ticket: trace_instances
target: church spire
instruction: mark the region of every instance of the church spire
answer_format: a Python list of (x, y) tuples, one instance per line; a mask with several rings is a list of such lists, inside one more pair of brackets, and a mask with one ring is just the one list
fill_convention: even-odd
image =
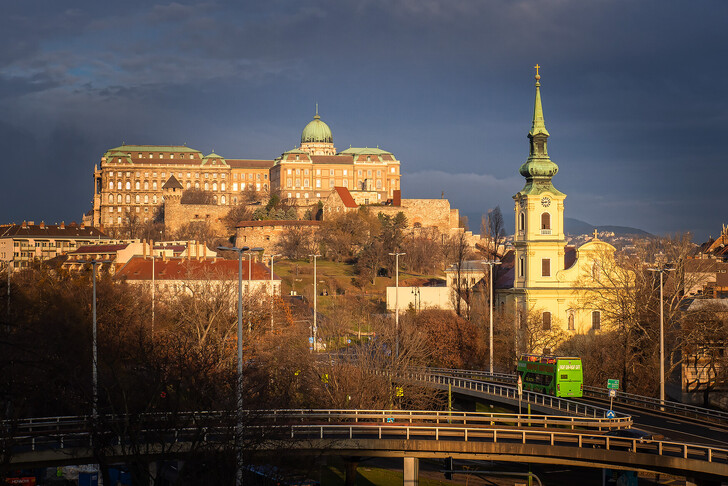
[(536, 73), (535, 77), (536, 81), (535, 85), (536, 89), (534, 108), (534, 112), (531, 131), (528, 133), (531, 137), (538, 134), (542, 134), (547, 137), (550, 135), (546, 129), (544, 119), (540, 91), (540, 73), (539, 75), (540, 64), (533, 67), (536, 69)]
[(552, 186), (551, 179), (558, 171), (558, 166), (550, 160), (547, 149), (547, 141), (550, 135), (546, 129), (543, 114), (540, 91), (540, 65), (535, 65), (536, 73), (536, 89), (532, 127), (528, 134), (530, 148), (528, 160), (520, 168), (519, 173), (526, 178), (526, 185), (521, 192), (525, 194), (547, 190), (555, 194), (561, 194)]

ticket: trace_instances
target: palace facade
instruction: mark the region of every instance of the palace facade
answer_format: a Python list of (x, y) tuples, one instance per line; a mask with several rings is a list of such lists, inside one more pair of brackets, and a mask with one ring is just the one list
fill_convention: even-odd
[(92, 216), (89, 221), (93, 226), (108, 228), (121, 227), (131, 221), (146, 222), (161, 218), (164, 198), (164, 186), (174, 177), (183, 190), (195, 189), (212, 193), (212, 203), (222, 209), (244, 203), (246, 191), (255, 191), (261, 200), (274, 193), (290, 204), (299, 206), (312, 205), (325, 200), (336, 187), (344, 187), (354, 190), (366, 191), (370, 196), (366, 203), (380, 203), (392, 199), (395, 191), (400, 190), (400, 163), (392, 153), (376, 148), (351, 148), (337, 153), (329, 126), (321, 120), (317, 109), (314, 119), (306, 125), (302, 133), (300, 146), (285, 152), (274, 160), (228, 159), (214, 153), (206, 154), (186, 146), (123, 145), (107, 150), (94, 170), (94, 192)]

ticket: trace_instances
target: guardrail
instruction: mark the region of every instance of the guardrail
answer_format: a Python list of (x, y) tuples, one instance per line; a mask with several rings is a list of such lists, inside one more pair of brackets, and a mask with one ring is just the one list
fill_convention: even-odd
[[(659, 399), (640, 395), (617, 391), (614, 402), (655, 410), (662, 410), (679, 415), (714, 422), (722, 422), (728, 424), (728, 412), (717, 410), (666, 400), (663, 405)], [(515, 374), (496, 373), (492, 374), (486, 371), (472, 370), (463, 370), (440, 368), (428, 368), (430, 372), (448, 375), (465, 377), (502, 383), (516, 383), (517, 378)], [(609, 400), (609, 390), (597, 387), (584, 386), (583, 391), (587, 397)]]
[[(336, 441), (344, 439), (360, 439), (397, 440), (437, 441), (452, 441), (472, 443), (474, 448), (452, 447), (452, 453), (471, 453), (481, 451), (475, 443), (508, 444), (519, 444), (551, 447), (555, 446), (646, 454), (712, 463), (718, 466), (712, 474), (728, 474), (728, 449), (669, 441), (632, 439), (611, 437), (583, 431), (545, 430), (536, 430), (445, 424), (411, 424), (407, 422), (413, 415), (399, 412), (393, 417), (388, 417), (388, 410), (374, 411), (358, 411), (377, 422), (356, 421), (349, 423), (303, 424), (271, 424), (245, 427), (246, 437), (259, 438), (263, 437), (268, 441), (329, 440), (334, 441), (326, 448), (336, 448)], [(75, 432), (51, 435), (15, 437), (14, 448), (17, 452), (72, 449), (87, 450), (92, 444), (93, 435), (88, 432)], [(186, 441), (200, 441), (232, 444), (232, 428), (228, 427), (182, 428), (165, 436), (168, 444), (178, 444), (182, 451)], [(417, 443), (418, 450), (448, 452), (443, 446), (432, 447), (426, 443)], [(650, 459), (640, 460), (636, 458), (629, 463), (637, 465), (660, 466)], [(117, 440), (105, 442), (110, 446), (124, 446), (125, 440), (124, 436), (111, 436)], [(320, 413), (322, 417), (339, 414), (334, 411), (304, 411)], [(406, 421), (382, 422), (384, 417), (401, 419)], [(443, 412), (437, 412), (436, 420), (447, 420)], [(278, 411), (274, 414), (281, 418), (289, 414)], [(571, 460), (575, 459), (571, 453), (562, 453)], [(357, 416), (349, 411), (348, 416), (351, 420)], [(152, 434), (152, 442), (161, 438)], [(309, 447), (315, 448), (322, 446), (311, 443)], [(175, 448), (169, 446), (166, 450), (171, 451)], [(341, 447), (352, 447), (344, 443)], [(593, 456), (583, 460), (594, 460)]]
[[(444, 385), (451, 385), (462, 390), (479, 392), (512, 400), (518, 401), (519, 397), (515, 386), (487, 382), (480, 380), (427, 372), (409, 372), (401, 376), (411, 379)], [(555, 410), (563, 411), (568, 414), (580, 415), (589, 417), (600, 418), (606, 417), (608, 409), (581, 403), (566, 399), (524, 390), (521, 398), (524, 402), (542, 406)], [(620, 413), (615, 413), (615, 420), (623, 422), (627, 426), (631, 426), (632, 420), (628, 414)]]

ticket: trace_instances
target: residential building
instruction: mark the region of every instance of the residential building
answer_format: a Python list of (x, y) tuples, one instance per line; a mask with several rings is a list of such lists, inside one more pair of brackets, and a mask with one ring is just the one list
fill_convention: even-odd
[(33, 221), (25, 222), (18, 224), (10, 224), (0, 225), (0, 261), (9, 262), (11, 268), (15, 269), (28, 268), (32, 262), (45, 261), (75, 250), (79, 247), (96, 242), (105, 242), (111, 239), (97, 228), (74, 223), (67, 225), (63, 223), (53, 225), (42, 222), (36, 225)]

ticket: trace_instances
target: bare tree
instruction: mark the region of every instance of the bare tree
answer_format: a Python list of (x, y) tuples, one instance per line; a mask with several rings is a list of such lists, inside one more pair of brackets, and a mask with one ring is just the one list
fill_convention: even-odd
[(481, 222), (481, 235), (487, 242), (488, 253), (487, 258), (492, 259), (497, 258), (503, 254), (499, 253), (506, 240), (506, 233), (504, 219), (499, 206), (496, 206), (495, 208), (488, 210), (487, 216), (482, 217)]

